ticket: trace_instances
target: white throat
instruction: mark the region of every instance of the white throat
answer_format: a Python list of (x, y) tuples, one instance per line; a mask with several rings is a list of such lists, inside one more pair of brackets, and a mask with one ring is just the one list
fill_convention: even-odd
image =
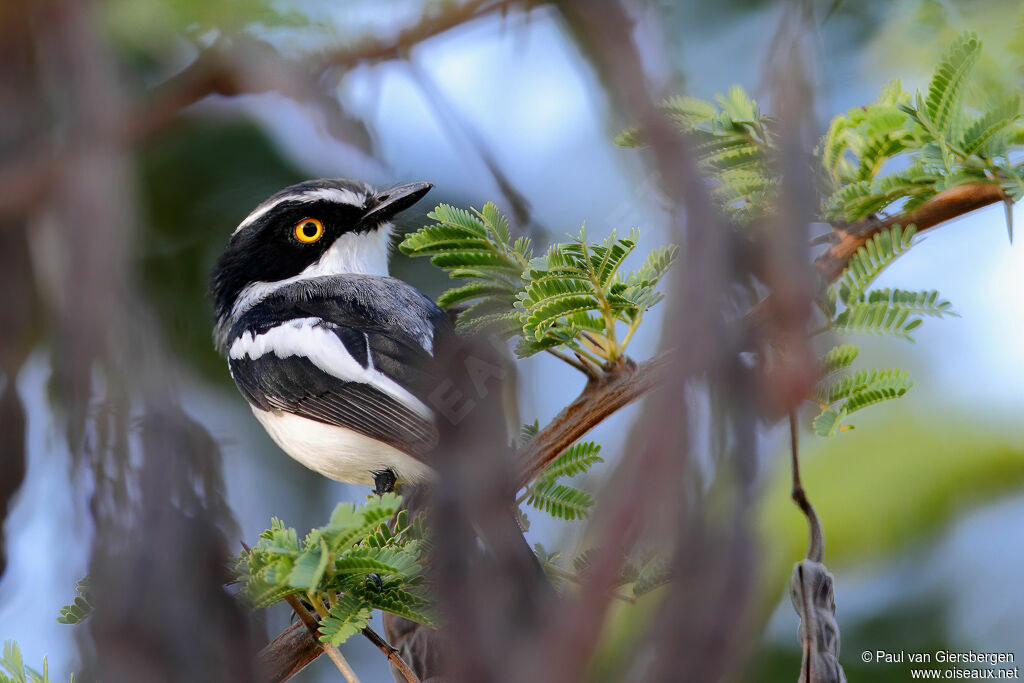
[(384, 222), (374, 230), (363, 233), (347, 233), (340, 236), (320, 258), (297, 275), (273, 282), (258, 282), (250, 284), (241, 291), (232, 309), (230, 318), (234, 319), (281, 287), (304, 280), (325, 276), (345, 274), (360, 274), (380, 276), (388, 276), (393, 224)]

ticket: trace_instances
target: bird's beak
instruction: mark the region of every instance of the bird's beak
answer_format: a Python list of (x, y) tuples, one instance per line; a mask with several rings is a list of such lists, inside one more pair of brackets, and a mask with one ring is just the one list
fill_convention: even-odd
[(430, 182), (413, 182), (378, 192), (371, 200), (368, 208), (363, 217), (363, 223), (367, 225), (375, 225), (385, 222), (400, 212), (416, 203), (421, 198), (434, 186)]

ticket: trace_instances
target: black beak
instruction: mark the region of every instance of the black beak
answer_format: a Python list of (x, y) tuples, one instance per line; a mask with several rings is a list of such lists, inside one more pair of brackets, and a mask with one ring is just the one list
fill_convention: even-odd
[(370, 201), (368, 208), (363, 217), (363, 223), (367, 225), (376, 225), (387, 221), (400, 212), (416, 203), (421, 198), (434, 186), (430, 182), (414, 182), (378, 192)]

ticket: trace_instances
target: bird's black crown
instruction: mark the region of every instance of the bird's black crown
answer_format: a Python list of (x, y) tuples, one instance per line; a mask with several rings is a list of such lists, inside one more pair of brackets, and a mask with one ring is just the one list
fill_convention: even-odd
[(210, 292), (219, 326), (231, 316), (236, 301), (245, 288), (255, 283), (275, 283), (297, 276), (319, 261), (342, 235), (354, 233), (370, 233), (388, 222), (390, 218), (422, 197), (433, 186), (428, 183), (414, 183), (380, 191), (360, 181), (341, 179), (319, 179), (302, 182), (279, 191), (257, 206), (232, 234), (211, 275)]

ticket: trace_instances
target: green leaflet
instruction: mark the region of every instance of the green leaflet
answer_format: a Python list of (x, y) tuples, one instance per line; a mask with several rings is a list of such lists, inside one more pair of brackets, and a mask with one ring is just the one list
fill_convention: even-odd
[(368, 626), (372, 610), (360, 600), (346, 595), (338, 599), (337, 603), (328, 610), (329, 616), (321, 620), (319, 628), (320, 640), (338, 646), (350, 637)]
[(907, 373), (899, 368), (889, 368), (885, 369), (861, 370), (836, 382), (830, 387), (827, 400), (830, 404), (870, 390), (891, 388), (896, 392), (904, 392), (909, 388), (910, 384)]
[(92, 599), (89, 583), (89, 577), (87, 576), (77, 582), (75, 587), (76, 591), (76, 595), (72, 603), (61, 607), (57, 619), (58, 623), (71, 624), (76, 624), (86, 620), (91, 614), (93, 610)]
[(418, 589), (410, 590), (403, 588), (400, 581), (394, 580), (384, 580), (380, 585), (371, 581), (366, 581), (352, 586), (349, 590), (349, 594), (359, 599), (368, 607), (383, 610), (432, 627), (436, 625), (437, 619), (430, 602), (420, 593)]
[(288, 582), (291, 587), (305, 590), (309, 590), (318, 586), (323, 576), (331, 557), (325, 539), (321, 537), (318, 544), (314, 545), (301, 552), (295, 562), (292, 570), (288, 578)]
[[(701, 168), (713, 183), (712, 193), (722, 209), (738, 222), (745, 223), (765, 210), (777, 187), (777, 179), (768, 170), (768, 159), (772, 150), (771, 119), (761, 113), (757, 103), (738, 86), (733, 86), (727, 93), (718, 95), (713, 103), (686, 96), (671, 97), (662, 102), (661, 109), (677, 128), (688, 135)], [(646, 145), (641, 130), (627, 129), (616, 138), (616, 144), (637, 147)]]
[[(6, 640), (3, 646), (2, 657), (0, 661), (0, 683), (50, 683), (47, 659), (43, 658), (41, 672), (25, 665), (18, 644), (12, 640)], [(70, 683), (74, 683), (75, 678), (72, 674), (69, 679)]]
[(827, 389), (818, 391), (827, 406), (813, 419), (812, 428), (815, 433), (821, 436), (831, 436), (839, 431), (845, 418), (856, 411), (881, 402), (901, 397), (911, 388), (912, 384), (906, 371), (898, 368), (859, 370), (852, 375), (842, 378), (830, 385)]
[(599, 455), (601, 447), (593, 442), (578, 442), (559, 454), (532, 483), (528, 485), (519, 500), (556, 518), (570, 521), (589, 517), (589, 510), (594, 502), (590, 494), (574, 487), (559, 483), (561, 478), (571, 478), (585, 473), (595, 464), (604, 461)]
[(970, 155), (978, 154), (990, 157), (1005, 155), (1008, 151), (1010, 139), (1008, 135), (1000, 139), (1004, 133), (1009, 133), (1020, 117), (1024, 115), (1024, 107), (1020, 93), (1013, 92), (997, 105), (973, 121), (967, 126), (959, 143), (964, 152)]
[(627, 342), (646, 311), (661, 301), (656, 285), (675, 259), (675, 247), (655, 248), (638, 270), (623, 274), (622, 267), (635, 248), (640, 235), (636, 228), (621, 238), (614, 231), (602, 241), (588, 242), (584, 228), (568, 242), (552, 244), (541, 257), (534, 257), (528, 239), (513, 239), (507, 221), (492, 202), (480, 210), (467, 211), (442, 204), (428, 215), (435, 223), (407, 236), (399, 248), (410, 256), (429, 256), (433, 264), (447, 271), (451, 277), (472, 280), (441, 295), (437, 302), (444, 308), (460, 307), (456, 327), (465, 334), (488, 332), (505, 339), (519, 337), (515, 353), (524, 357), (545, 350), (563, 349), (586, 356), (596, 366), (616, 361), (623, 355), (626, 342), (619, 343), (620, 327), (625, 326)]
[[(927, 120), (937, 132), (948, 137), (958, 128), (958, 124), (962, 119), (963, 92), (970, 73), (981, 52), (981, 43), (976, 34), (966, 32), (960, 36), (940, 63), (929, 85), (927, 97), (924, 102)], [(918, 111), (919, 116), (923, 113)]]
[(839, 300), (845, 304), (861, 301), (865, 291), (880, 273), (901, 254), (908, 249), (916, 230), (914, 226), (903, 229), (897, 224), (887, 230), (883, 230), (870, 239), (851, 259), (838, 285)]
[(845, 344), (836, 346), (829, 350), (822, 359), (823, 374), (827, 375), (831, 374), (852, 364), (860, 352), (857, 346), (850, 344)]
[(430, 604), (417, 592), (422, 580), (421, 558), (427, 549), (419, 523), (410, 520), (408, 511), (400, 510), (402, 499), (392, 492), (379, 497), (371, 496), (361, 505), (343, 503), (336, 506), (327, 524), (311, 531), (300, 543), (294, 530), (275, 519), (252, 549), (237, 556), (236, 569), (243, 596), (253, 608), (268, 606), (294, 594), (301, 594), (312, 602), (319, 600), (330, 604), (330, 617), (322, 620), (321, 639), (337, 644), (364, 627), (373, 609), (383, 609), (429, 624)]
[(601, 446), (591, 441), (586, 442), (579, 442), (568, 448), (551, 462), (540, 475), (539, 479), (554, 481), (561, 477), (572, 477), (586, 472), (593, 465), (604, 461), (599, 455)]
[(551, 480), (542, 479), (536, 482), (528, 488), (527, 504), (556, 518), (569, 521), (588, 518), (590, 509), (594, 502), (590, 494), (586, 492), (566, 485), (558, 484)]

